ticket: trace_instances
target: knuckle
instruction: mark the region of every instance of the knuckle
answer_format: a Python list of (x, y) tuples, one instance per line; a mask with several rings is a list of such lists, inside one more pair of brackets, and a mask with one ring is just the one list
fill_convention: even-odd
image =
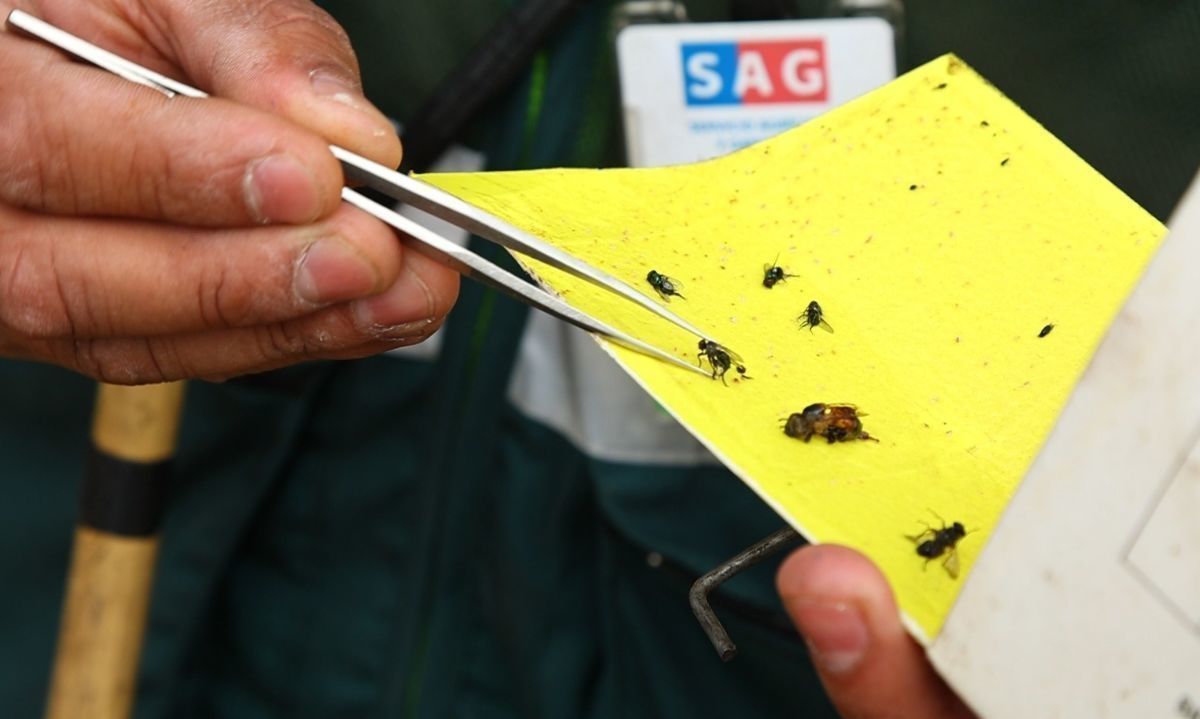
[[(20, 199), (26, 206), (41, 210), (50, 210), (67, 214), (77, 214), (91, 210), (106, 194), (124, 186), (127, 179), (123, 173), (89, 180), (88, 175), (78, 169), (97, 167), (93, 159), (96, 154), (104, 152), (94, 147), (81, 146), (69, 123), (63, 121), (62, 98), (47, 94), (37, 94), (32, 99), (25, 126), (28, 140), (25, 185), (30, 192), (36, 188), (36, 192)], [(124, 162), (112, 165), (123, 169)]]
[(337, 21), (325, 11), (310, 3), (298, 3), (293, 0), (271, 0), (261, 4), (258, 14), (265, 28), (270, 31), (280, 31), (293, 35), (297, 34), (328, 43), (331, 39), (339, 49), (349, 53), (351, 45), (348, 35)]
[(103, 383), (121, 385), (135, 385), (159, 383), (188, 376), (169, 340), (150, 338), (139, 338), (124, 340), (99, 340), (81, 339), (58, 341), (55, 361)]
[[(80, 123), (74, 117), (67, 118), (62, 111), (63, 97), (50, 93), (27, 93), (16, 95), (0, 109), (0, 125), (9, 130), (0, 137), (0, 198), (27, 209), (73, 215), (98, 212), (117, 213), (133, 212), (163, 215), (173, 207), (188, 202), (170, 191), (172, 166), (170, 150), (142, 133), (111, 133), (96, 124)], [(126, 127), (137, 124), (134, 102), (119, 118)]]
[[(75, 203), (85, 211), (102, 210), (106, 212), (158, 218), (172, 218), (195, 222), (204, 220), (196, 208), (202, 206), (220, 206), (225, 199), (221, 192), (225, 173), (207, 165), (211, 153), (206, 153), (203, 161), (188, 160), (183, 153), (196, 151), (192, 144), (164, 141), (158, 132), (144, 132), (116, 137), (97, 149), (97, 157), (103, 157), (103, 162), (91, 161), (96, 167), (96, 179), (91, 181), (87, 196), (76, 193)], [(126, 124), (130, 126), (145, 121), (131, 116)], [(144, 115), (145, 108), (139, 105), (139, 115)], [(139, 88), (128, 88), (132, 93)]]
[(205, 329), (228, 329), (246, 324), (254, 313), (256, 302), (255, 293), (249, 283), (243, 281), (227, 268), (222, 268), (211, 275), (206, 277), (199, 283), (197, 291), (198, 311)]
[(127, 155), (127, 162), (120, 169), (113, 163), (113, 172), (121, 172), (120, 181), (131, 188), (132, 200), (136, 210), (141, 213), (156, 217), (171, 217), (180, 216), (190, 203), (172, 189), (187, 184), (178, 182), (177, 171), (170, 152), (158, 144), (138, 141)]
[[(288, 48), (307, 48), (306, 58), (323, 57), (325, 62), (345, 67), (357, 76), (358, 66), (349, 36), (331, 15), (313, 3), (299, 0), (263, 0), (257, 3), (247, 4), (235, 10), (240, 16), (238, 20), (256, 34), (261, 34), (277, 39), (286, 39)], [(244, 70), (255, 75), (270, 71), (280, 59), (276, 54), (266, 51), (244, 59)], [(220, 69), (213, 66), (212, 71)]]
[(190, 128), (186, 130), (187, 137), (206, 143), (205, 151), (198, 153), (194, 144), (175, 142), (164, 143), (152, 137), (138, 142), (136, 164), (127, 182), (137, 188), (137, 197), (132, 199), (137, 211), (151, 216), (175, 219), (197, 226), (221, 226), (232, 218), (239, 222), (249, 218), (245, 192), (249, 160), (272, 153), (279, 141), (266, 130), (271, 125), (249, 120), (244, 116), (229, 116), (216, 126), (210, 125), (216, 114), (195, 121), (206, 128), (202, 139)]
[(61, 344), (66, 351), (62, 363), (91, 378), (101, 382), (113, 384), (132, 384), (130, 381), (121, 382), (119, 378), (131, 374), (126, 371), (121, 371), (112, 363), (104, 360), (95, 352), (95, 343), (90, 340), (68, 340)]
[(176, 368), (177, 363), (173, 354), (169, 349), (170, 345), (154, 338), (143, 338), (142, 342), (144, 355), (149, 373), (145, 377), (145, 381), (151, 383), (161, 382), (177, 378), (181, 375)]
[(69, 302), (69, 290), (58, 276), (53, 260), (53, 253), (26, 243), (18, 243), (0, 262), (0, 323), (10, 331), (30, 339), (50, 339), (74, 336), (75, 324)]
[(310, 341), (306, 334), (298, 330), (292, 323), (283, 322), (262, 326), (255, 329), (255, 337), (259, 355), (265, 362), (276, 362), (282, 360), (296, 360), (315, 357), (321, 352), (321, 346)]
[(0, 164), (4, 169), (3, 176), (0, 180), (0, 196), (17, 206), (41, 208), (51, 179), (46, 174), (51, 170), (43, 160), (53, 154), (37, 152), (38, 147), (45, 147), (53, 138), (49, 137), (51, 123), (38, 121), (38, 98), (29, 92), (5, 92), (10, 101), (0, 104), (0, 125), (8, 129), (0, 137)]
[(129, 362), (119, 360), (111, 351), (106, 351), (95, 341), (87, 339), (69, 339), (55, 342), (55, 361), (100, 382), (111, 384), (136, 384), (139, 373)]
[(94, 343), (89, 340), (68, 340), (61, 345), (66, 351), (63, 363), (96, 380), (106, 382), (111, 382), (107, 369), (99, 360), (93, 351)]

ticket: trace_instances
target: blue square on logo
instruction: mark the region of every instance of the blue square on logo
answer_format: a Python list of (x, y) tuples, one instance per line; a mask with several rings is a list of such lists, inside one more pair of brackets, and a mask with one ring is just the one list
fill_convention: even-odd
[(683, 81), (687, 105), (720, 105), (739, 104), (740, 100), (734, 93), (734, 82), (737, 58), (737, 43), (681, 43)]

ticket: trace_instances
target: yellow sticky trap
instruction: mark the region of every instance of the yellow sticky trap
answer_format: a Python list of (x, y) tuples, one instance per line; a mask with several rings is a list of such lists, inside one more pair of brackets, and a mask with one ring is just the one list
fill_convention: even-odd
[[(750, 380), (728, 372), (728, 386), (614, 346), (605, 346), (646, 389), (770, 504), (813, 541), (844, 543), (868, 554), (885, 572), (920, 640), (935, 638), (963, 580), (1109, 324), (1166, 230), (957, 58), (946, 55), (861, 98), (769, 141), (710, 162), (662, 169), (571, 170), (433, 175), (424, 178), (654, 295), (645, 277), (652, 269), (682, 282), (671, 308), (744, 357)], [(695, 361), (698, 340), (646, 312), (550, 267), (522, 260), (540, 279), (575, 306)], [(814, 402), (857, 404), (867, 431), (881, 442), (805, 443), (782, 433), (787, 416)], [(958, 520), (970, 533), (958, 543), (956, 579), (938, 558), (926, 563), (910, 536)], [(818, 300), (834, 333), (802, 327), (798, 320), (811, 300)], [(764, 266), (775, 262), (792, 276), (769, 290), (763, 286)]]

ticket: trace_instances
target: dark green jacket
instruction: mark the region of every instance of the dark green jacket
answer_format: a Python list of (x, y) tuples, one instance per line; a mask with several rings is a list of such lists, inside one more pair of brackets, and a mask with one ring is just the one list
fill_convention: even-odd
[[(465, 282), (439, 351), (427, 358), (391, 357), (303, 367), (244, 382), (190, 385), (140, 685), (139, 717), (589, 717), (830, 716), (801, 645), (781, 614), (766, 566), (732, 582), (715, 603), (741, 650), (736, 662), (721, 665), (688, 611), (685, 592), (695, 576), (782, 525), (737, 479), (711, 464), (642, 464), (595, 459), (509, 402), (509, 380), (526, 320), (525, 309)], [(1200, 74), (1194, 50), (1200, 40), (1200, 3), (1035, 2), (1027, 0), (981, 3), (917, 0), (907, 3), (907, 60), (912, 65), (953, 49), (1159, 217), (1164, 218), (1200, 162)], [(44, 697), (86, 443), (92, 384), (55, 368), (0, 361), (0, 578), (0, 703), (6, 717), (37, 717)], [(468, 136), (496, 169), (615, 163), (618, 153), (605, 7), (591, 4), (548, 43), (518, 86), (479, 116)], [(346, 2), (329, 4), (357, 41), (371, 98), (402, 120), (499, 13), (495, 3)]]

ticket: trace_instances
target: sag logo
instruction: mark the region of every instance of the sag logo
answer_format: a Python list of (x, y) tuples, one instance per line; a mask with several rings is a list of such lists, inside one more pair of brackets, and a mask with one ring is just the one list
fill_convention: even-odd
[(731, 104), (825, 102), (828, 96), (826, 60), (823, 39), (817, 38), (803, 40), (727, 43), (681, 43), (686, 101), (687, 105), (727, 105)]

